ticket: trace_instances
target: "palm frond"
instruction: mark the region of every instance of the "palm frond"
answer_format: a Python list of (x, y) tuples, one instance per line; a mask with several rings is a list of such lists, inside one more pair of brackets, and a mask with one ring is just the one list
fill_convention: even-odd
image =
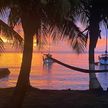
[(23, 38), (16, 32), (15, 32), (13, 28), (8, 26), (8, 25), (1, 20), (0, 21), (0, 32), (4, 37), (5, 35), (5, 39), (6, 38), (9, 40), (13, 40), (13, 44), (16, 46), (21, 46), (23, 42)]
[(18, 8), (14, 7), (12, 7), (9, 13), (8, 22), (9, 26), (13, 27), (14, 28), (17, 23), (18, 25), (21, 21), (20, 20), (20, 13)]
[[(67, 39), (72, 41), (73, 42), (74, 39), (77, 38), (78, 35), (80, 34), (81, 37), (78, 39), (83, 39), (80, 42), (81, 44), (81, 42), (85, 45), (86, 45), (85, 42), (85, 38), (81, 31), (80, 30), (75, 24), (74, 17), (73, 17), (75, 13), (74, 13), (76, 5), (77, 5), (78, 2), (79, 4), (79, 0), (75, 1), (77, 0), (49, 0), (49, 2), (47, 2), (46, 6), (43, 8), (42, 13), (43, 11), (43, 16), (46, 16), (42, 19), (45, 24), (45, 25), (49, 24), (48, 32), (52, 37), (53, 40), (62, 39), (67, 38)], [(82, 49), (84, 50), (84, 46)], [(78, 43), (78, 42), (80, 41), (76, 42)], [(70, 44), (72, 45), (74, 44)]]
[(0, 39), (0, 52), (4, 52), (4, 43), (1, 37)]
[[(83, 52), (86, 46), (86, 44), (87, 40), (86, 42), (86, 37), (80, 30), (78, 26), (77, 28), (77, 26), (74, 21), (75, 20), (70, 20), (72, 19), (68, 20), (70, 19), (66, 19), (64, 26), (65, 27), (61, 30), (63, 31), (62, 36), (63, 38), (67, 38), (70, 42), (74, 50), (76, 48), (76, 50), (78, 53), (81, 52), (82, 49), (82, 53)], [(77, 46), (78, 46), (80, 47), (76, 47)]]
[(79, 37), (72, 39), (74, 40), (69, 40), (69, 43), (71, 43), (71, 45), (74, 51), (78, 53), (78, 54), (84, 52), (85, 50), (85, 46), (87, 45), (83, 44), (86, 42), (86, 39), (79, 36)]
[(46, 23), (51, 25), (52, 26), (56, 26), (54, 25), (59, 26), (62, 24), (63, 20), (63, 18), (67, 15), (70, 8), (70, 5), (69, 0), (49, 0), (47, 4), (43, 7), (42, 12), (42, 13), (44, 17), (43, 20), (44, 18), (44, 23), (46, 20)]
[(0, 0), (0, 15), (2, 16), (6, 15), (8, 10), (11, 5), (11, 3), (14, 1), (12, 0)]
[(54, 26), (43, 24), (42, 28), (43, 28), (41, 32), (42, 32), (42, 34), (40, 38), (38, 39), (42, 39), (39, 41), (43, 42), (42, 41), (47, 44), (48, 43), (47, 39), (49, 35), (51, 38), (51, 40), (53, 40), (53, 42), (57, 42), (57, 41), (66, 39), (68, 40), (70, 41), (68, 41), (74, 50), (75, 50), (75, 48), (77, 53), (84, 52), (86, 46), (87, 40), (86, 36), (85, 36), (75, 24), (76, 23), (72, 21), (74, 20), (65, 19), (65, 20), (64, 24), (62, 28), (58, 28), (57, 26)]

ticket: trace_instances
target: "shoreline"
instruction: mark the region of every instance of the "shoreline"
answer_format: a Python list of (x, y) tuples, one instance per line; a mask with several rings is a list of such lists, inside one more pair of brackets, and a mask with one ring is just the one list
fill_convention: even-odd
[[(99, 91), (95, 92), (97, 91), (81, 90), (69, 90), (71, 89), (65, 90), (43, 90), (32, 87), (27, 91), (23, 105), (23, 108), (107, 108), (108, 106), (108, 92), (105, 91), (101, 92)], [(8, 102), (12, 95), (14, 88), (0, 88), (0, 108), (3, 108)]]

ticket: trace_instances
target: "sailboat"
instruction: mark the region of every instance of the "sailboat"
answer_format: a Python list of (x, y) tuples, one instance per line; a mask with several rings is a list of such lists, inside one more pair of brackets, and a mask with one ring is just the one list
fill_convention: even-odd
[(53, 60), (51, 59), (52, 55), (48, 53), (49, 54), (44, 54), (43, 56), (43, 60), (44, 64), (51, 63), (53, 63)]
[(99, 61), (100, 65), (108, 65), (108, 57), (107, 44), (107, 30), (106, 32), (106, 48), (105, 53), (99, 56)]
[(43, 55), (43, 63), (46, 64), (52, 64), (53, 62), (52, 58), (51, 60), (52, 55), (50, 53), (50, 36), (49, 38), (49, 44), (48, 49), (48, 53)]

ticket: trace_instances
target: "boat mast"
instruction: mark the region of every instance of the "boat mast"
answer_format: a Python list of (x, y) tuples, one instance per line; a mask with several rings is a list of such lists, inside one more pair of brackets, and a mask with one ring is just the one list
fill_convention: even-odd
[(48, 52), (50, 55), (50, 34), (49, 37), (49, 45)]
[(105, 52), (107, 55), (107, 28), (106, 31), (106, 48)]

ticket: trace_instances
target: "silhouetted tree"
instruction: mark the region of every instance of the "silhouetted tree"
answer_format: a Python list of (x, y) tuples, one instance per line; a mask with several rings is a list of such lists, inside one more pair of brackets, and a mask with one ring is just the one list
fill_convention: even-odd
[[(95, 65), (94, 54), (96, 46), (98, 39), (99, 37), (100, 39), (100, 28), (102, 21), (106, 27), (108, 23), (108, 14), (107, 9), (108, 11), (107, 2), (106, 0), (80, 0), (79, 6), (77, 8), (76, 16), (79, 16), (81, 21), (82, 22), (86, 25), (86, 29), (83, 31), (88, 31), (89, 37), (89, 68), (91, 69), (95, 69)], [(102, 89), (102, 88), (94, 73), (90, 73), (89, 76), (90, 80), (90, 84), (89, 85), (90, 89)]]
[[(81, 39), (81, 44), (83, 41), (85, 39), (80, 36), (82, 35), (81, 33), (74, 23), (74, 21), (72, 17), (71, 20), (71, 30), (70, 28), (71, 33), (70, 35), (70, 32), (65, 32), (68, 30), (66, 29), (65, 29), (69, 23), (66, 22), (70, 22), (69, 14), (70, 8), (74, 10), (74, 6), (76, 5), (76, 0), (71, 0), (72, 4), (71, 6), (70, 4), (70, 0), (4, 0), (0, 0), (0, 12), (3, 13), (7, 10), (8, 10), (9, 16), (8, 18), (9, 24), (12, 28), (13, 27), (18, 23), (20, 22), (22, 25), (22, 26), (24, 33), (24, 47), (22, 61), (20, 72), (17, 83), (16, 88), (15, 88), (13, 97), (11, 101), (12, 103), (7, 107), (14, 108), (21, 108), (24, 97), (27, 90), (30, 85), (29, 77), (31, 68), (32, 55), (33, 47), (33, 36), (36, 35), (37, 42), (39, 42), (41, 37), (40, 32), (39, 33), (42, 21), (45, 26), (50, 25), (51, 28), (55, 28), (56, 27), (63, 35), (66, 34), (67, 34), (68, 38), (73, 40), (74, 37), (79, 34), (80, 35), (78, 40)], [(76, 46), (77, 45), (74, 45), (74, 49)], [(77, 43), (80, 41), (76, 41)]]

